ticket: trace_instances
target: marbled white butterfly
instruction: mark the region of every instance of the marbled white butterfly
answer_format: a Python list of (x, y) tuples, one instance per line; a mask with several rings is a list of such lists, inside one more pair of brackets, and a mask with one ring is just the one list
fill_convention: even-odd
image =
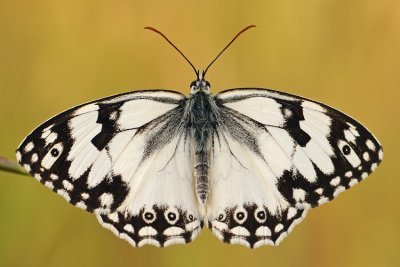
[(377, 167), (383, 156), (381, 145), (367, 129), (355, 120), (338, 111), (323, 104), (297, 96), (267, 89), (251, 88), (230, 89), (214, 95), (210, 93), (210, 84), (204, 78), (208, 68), (242, 32), (253, 26), (251, 25), (239, 32), (202, 73), (198, 72), (187, 58), (163, 34), (152, 28), (148, 28), (162, 35), (186, 59), (196, 72), (197, 78), (190, 86), (190, 94), (186, 96), (178, 92), (163, 90), (135, 91), (105, 98), (77, 106), (50, 119), (36, 129), (25, 139), (17, 150), (17, 159), (32, 176), (74, 205), (95, 214), (101, 224), (134, 246), (149, 244), (162, 247), (178, 243), (188, 243), (198, 235), (204, 224), (220, 239), (225, 242), (254, 248), (265, 244), (276, 245), (304, 218), (309, 209), (330, 201), (340, 193), (363, 180)]

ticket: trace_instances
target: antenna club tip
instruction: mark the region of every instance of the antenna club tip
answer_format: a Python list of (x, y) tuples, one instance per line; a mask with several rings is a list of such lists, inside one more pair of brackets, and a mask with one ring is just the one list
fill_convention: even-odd
[(258, 27), (256, 25), (252, 24), (250, 25), (249, 25), (242, 30), (241, 32), (247, 31), (249, 29), (254, 27)]

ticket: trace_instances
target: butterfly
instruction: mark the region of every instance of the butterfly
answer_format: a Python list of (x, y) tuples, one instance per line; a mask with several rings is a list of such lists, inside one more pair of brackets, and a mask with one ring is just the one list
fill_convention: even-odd
[(16, 155), (19, 162), (33, 177), (74, 205), (95, 214), (100, 223), (119, 237), (138, 247), (148, 244), (160, 247), (193, 241), (205, 224), (222, 241), (254, 248), (264, 245), (278, 245), (297, 224), (302, 221), (309, 209), (324, 204), (367, 177), (381, 162), (383, 155), (382, 146), (367, 129), (352, 118), (326, 105), (301, 97), (268, 89), (244, 88), (226, 90), (215, 95), (210, 92), (210, 83), (204, 79), (207, 69), (234, 40), (251, 25), (242, 30), (235, 37), (203, 72), (197, 71), (187, 58), (164, 35), (154, 28), (147, 28), (160, 34), (182, 54), (196, 72), (197, 79), (191, 83), (189, 95), (167, 90), (148, 90), (125, 93), (89, 102), (70, 109), (46, 121), (25, 138), (17, 150)]

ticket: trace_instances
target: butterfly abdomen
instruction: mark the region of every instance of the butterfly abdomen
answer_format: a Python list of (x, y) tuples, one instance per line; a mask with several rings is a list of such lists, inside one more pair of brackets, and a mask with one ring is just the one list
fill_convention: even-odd
[(205, 203), (207, 199), (209, 186), (208, 171), (209, 166), (208, 163), (208, 157), (204, 151), (199, 151), (196, 155), (195, 163), (194, 168), (196, 187), (196, 192), (197, 196), (201, 203), (205, 204)]

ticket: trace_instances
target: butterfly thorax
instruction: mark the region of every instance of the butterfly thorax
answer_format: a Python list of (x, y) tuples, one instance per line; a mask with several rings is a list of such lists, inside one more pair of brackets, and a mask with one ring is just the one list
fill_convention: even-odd
[(196, 194), (200, 202), (204, 204), (206, 203), (209, 189), (209, 177), (208, 173), (212, 132), (215, 127), (215, 108), (214, 99), (212, 95), (200, 89), (195, 93), (190, 95), (187, 103), (186, 110), (189, 131), (193, 141), (193, 148), (194, 152), (193, 165), (194, 170)]

